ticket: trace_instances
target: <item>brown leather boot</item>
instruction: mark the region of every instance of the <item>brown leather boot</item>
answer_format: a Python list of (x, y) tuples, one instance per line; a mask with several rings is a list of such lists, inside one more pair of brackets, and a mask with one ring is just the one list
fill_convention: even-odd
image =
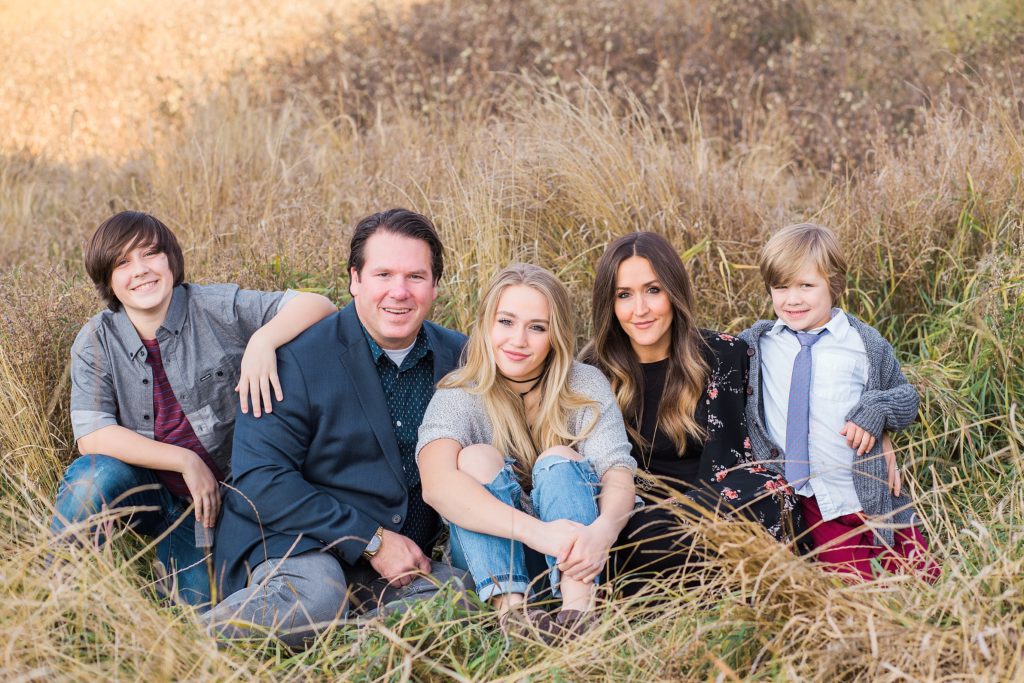
[(556, 616), (554, 620), (554, 626), (558, 630), (560, 638), (564, 640), (571, 640), (581, 636), (592, 628), (597, 621), (597, 618), (593, 611), (589, 610), (585, 611), (570, 609), (562, 609)]
[(549, 613), (542, 609), (537, 608), (525, 609), (517, 607), (510, 609), (499, 616), (499, 628), (505, 635), (510, 637), (514, 636), (526, 640), (533, 640), (541, 642), (546, 645), (550, 645), (558, 638), (558, 629)]

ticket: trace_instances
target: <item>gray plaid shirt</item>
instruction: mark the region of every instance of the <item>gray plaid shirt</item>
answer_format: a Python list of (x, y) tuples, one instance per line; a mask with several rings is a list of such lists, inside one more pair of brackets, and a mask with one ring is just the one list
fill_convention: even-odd
[[(297, 292), (264, 292), (244, 290), (233, 284), (197, 285), (187, 283), (175, 287), (165, 320), (156, 334), (167, 377), (181, 408), (204, 448), (225, 474), (230, 470), (231, 441), (238, 401), (233, 390), (238, 381), (241, 357), (252, 334), (270, 320)], [(106, 310), (94, 316), (80, 331), (71, 350), (71, 416), (75, 440), (109, 425), (119, 425), (154, 439), (153, 377), (140, 336), (123, 310), (116, 312)]]

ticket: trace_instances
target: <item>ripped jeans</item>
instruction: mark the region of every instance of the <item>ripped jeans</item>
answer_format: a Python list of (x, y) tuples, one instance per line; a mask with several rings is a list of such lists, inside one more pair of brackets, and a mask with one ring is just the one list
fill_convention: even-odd
[[(507, 458), (504, 466), (485, 488), (498, 500), (545, 521), (567, 519), (588, 526), (599, 514), (596, 497), (599, 492), (599, 480), (588, 461), (574, 461), (559, 455), (547, 455), (534, 465), (531, 476), (533, 488), (531, 495), (532, 511), (524, 509), (521, 486), (513, 470), (513, 460)], [(510, 593), (528, 594), (533, 579), (550, 570), (550, 582), (553, 596), (559, 597), (559, 571), (555, 564), (556, 558), (542, 555), (517, 541), (472, 531), (449, 522), (453, 565), (469, 571), (475, 583), (480, 599), (485, 601), (495, 596)]]
[(190, 503), (170, 492), (159, 480), (153, 470), (134, 466), (112, 457), (101, 455), (82, 455), (71, 463), (62, 480), (55, 502), (55, 515), (51, 523), (51, 533), (70, 541), (77, 535), (80, 540), (88, 538), (103, 540), (105, 536), (103, 524), (96, 528), (87, 525), (91, 516), (110, 507), (127, 509), (123, 520), (141, 534), (162, 539), (156, 545), (156, 555), (171, 578), (169, 588), (178, 601), (205, 609), (210, 601), (209, 549), (196, 547), (194, 514), (184, 514)]

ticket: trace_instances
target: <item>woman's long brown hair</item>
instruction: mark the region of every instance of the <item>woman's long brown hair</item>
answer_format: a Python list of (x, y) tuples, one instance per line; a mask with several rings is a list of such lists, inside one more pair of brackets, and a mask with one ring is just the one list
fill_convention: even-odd
[(692, 287), (686, 270), (679, 256), (667, 239), (653, 232), (637, 232), (619, 238), (611, 243), (598, 261), (592, 299), (593, 339), (581, 353), (581, 360), (599, 367), (609, 379), (631, 436), (637, 444), (648, 445), (639, 433), (643, 404), (643, 376), (640, 363), (628, 337), (615, 316), (614, 308), (617, 272), (622, 262), (634, 256), (647, 259), (672, 304), (673, 317), (670, 329), (669, 364), (658, 415), (658, 428), (671, 438), (681, 456), (684, 452), (688, 435), (701, 440), (706, 433), (696, 418), (696, 407), (703, 394), (710, 370), (701, 351), (705, 343), (694, 321)]

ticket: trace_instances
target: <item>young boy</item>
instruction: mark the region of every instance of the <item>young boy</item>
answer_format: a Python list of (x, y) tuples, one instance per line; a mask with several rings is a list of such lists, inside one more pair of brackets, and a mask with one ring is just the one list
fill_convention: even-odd
[[(276, 372), (276, 348), (337, 309), (327, 298), (312, 293), (248, 291), (229, 284), (203, 286), (184, 283), (183, 254), (173, 233), (159, 220), (142, 212), (126, 211), (110, 217), (94, 233), (85, 249), (85, 267), (108, 309), (96, 315), (82, 328), (72, 347), (71, 418), (80, 456), (70, 465), (58, 492), (52, 529), (55, 533), (76, 526), (104, 508), (131, 507), (130, 522), (140, 532), (157, 538), (157, 558), (173, 579), (170, 591), (186, 604), (203, 605), (210, 600), (206, 539), (217, 520), (220, 504), (219, 484), (228, 473), (236, 406), (246, 413), (250, 396), (254, 417), (271, 410), (271, 388), (278, 402), (283, 399)], [(102, 520), (96, 518), (86, 528), (93, 534)], [(195, 517), (184, 513), (194, 503)]]
[[(758, 322), (740, 335), (756, 357), (749, 368), (751, 393), (747, 405), (747, 420), (755, 457), (785, 475), (798, 494), (803, 517), (819, 560), (831, 570), (871, 580), (873, 559), (891, 572), (910, 566), (932, 581), (939, 575), (939, 568), (922, 557), (928, 543), (915, 524), (918, 520), (910, 499), (895, 485), (883, 454), (883, 432), (906, 428), (916, 417), (919, 400), (916, 392), (903, 375), (890, 345), (871, 327), (833, 306), (844, 292), (847, 267), (833, 232), (823, 226), (805, 223), (786, 227), (768, 240), (759, 257), (760, 270), (778, 320)], [(881, 523), (869, 527), (867, 518)]]

